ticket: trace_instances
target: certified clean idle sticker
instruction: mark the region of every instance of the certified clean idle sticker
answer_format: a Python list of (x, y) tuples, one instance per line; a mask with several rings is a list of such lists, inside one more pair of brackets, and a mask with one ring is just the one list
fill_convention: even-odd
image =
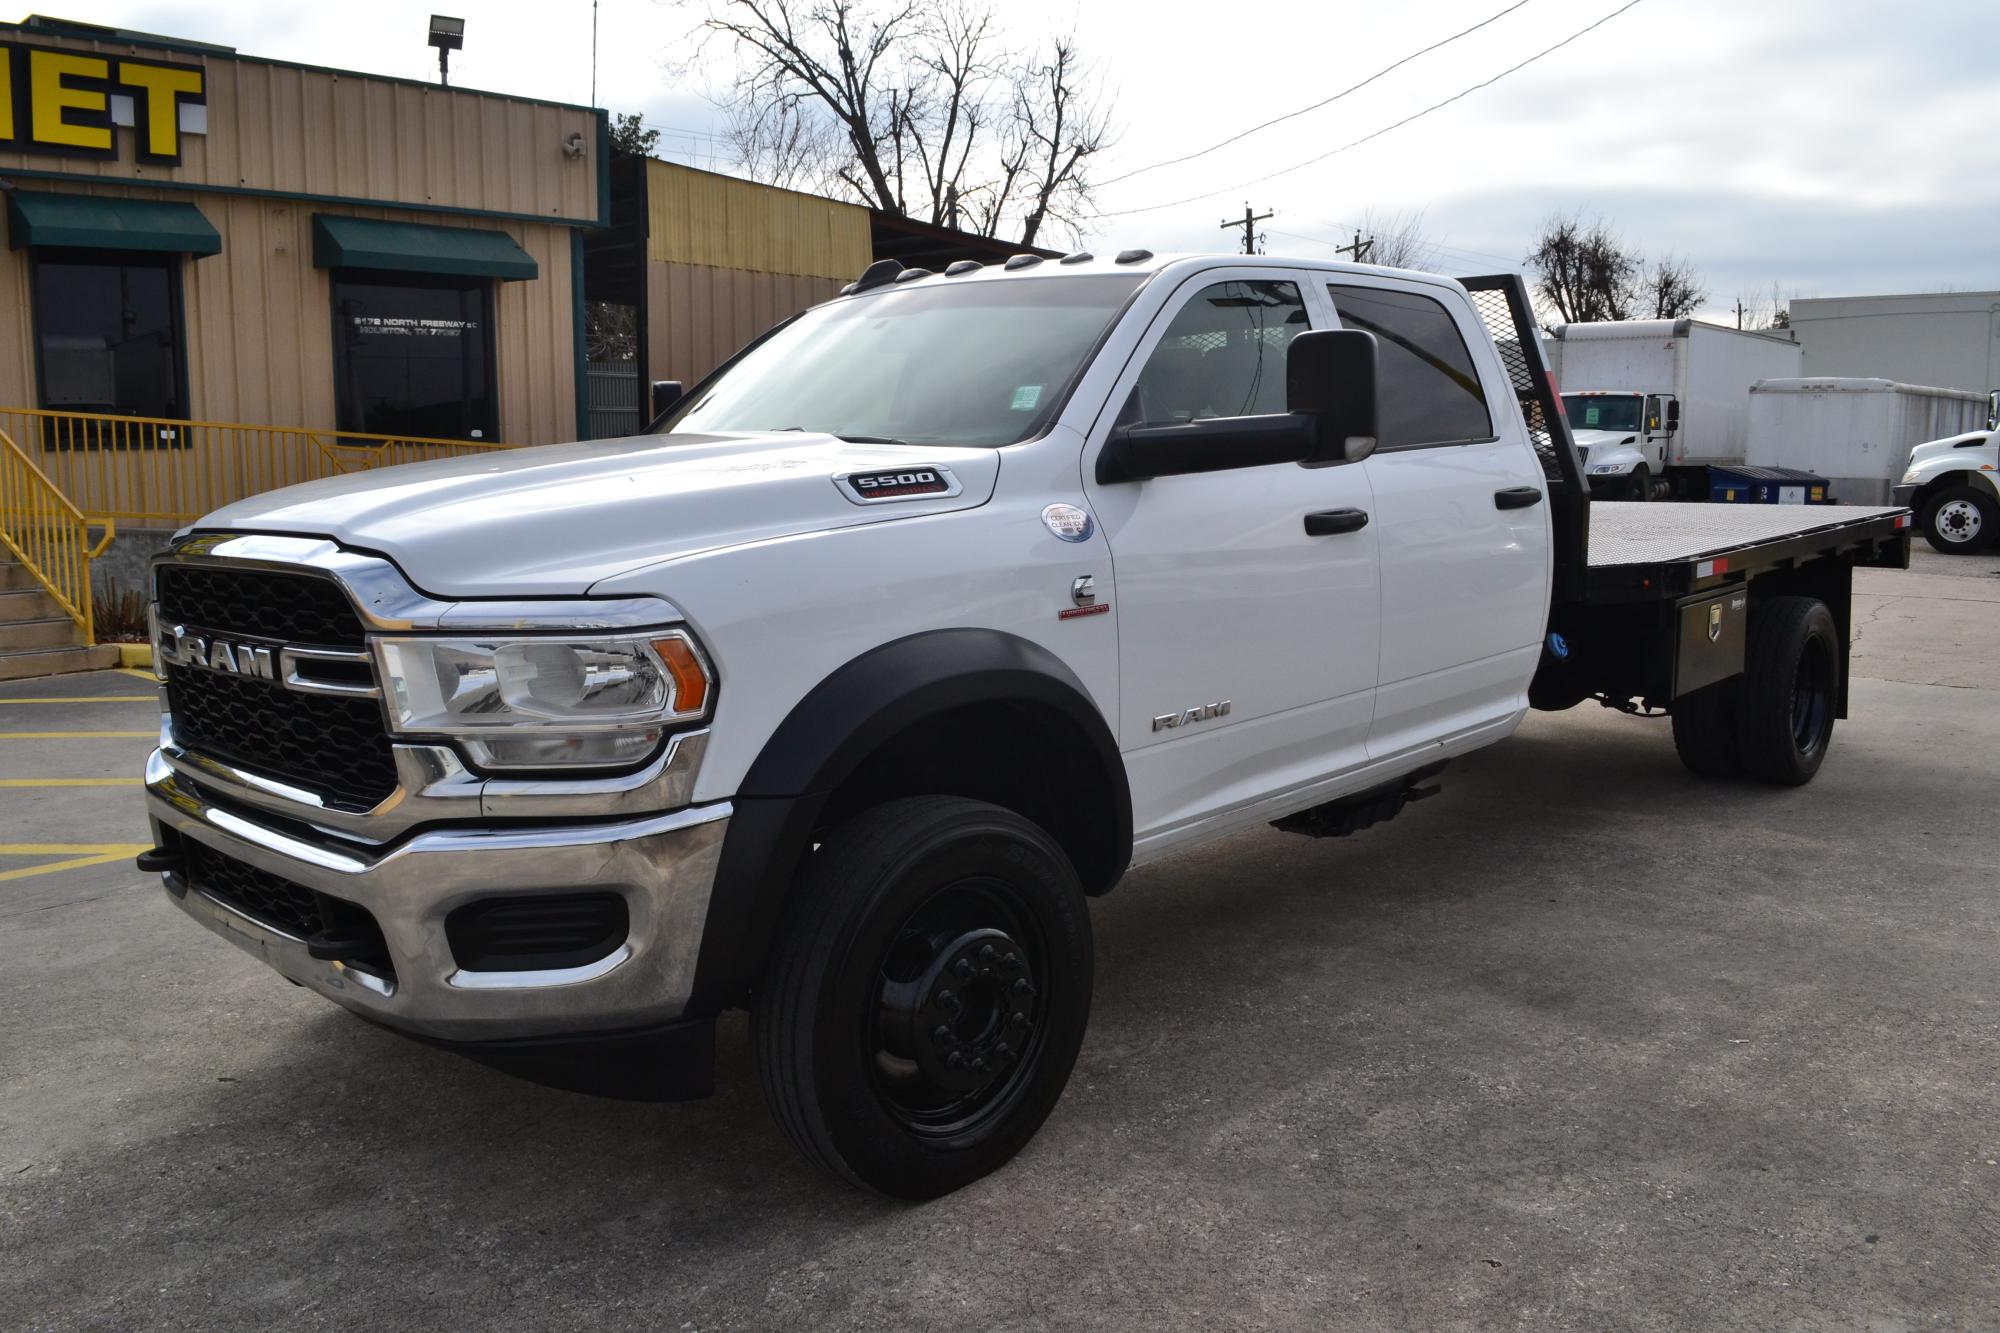
[(1044, 508), (1041, 515), (1043, 522), (1056, 537), (1066, 542), (1080, 543), (1088, 540), (1094, 531), (1094, 520), (1088, 512), (1076, 506), (1064, 503), (1054, 503)]

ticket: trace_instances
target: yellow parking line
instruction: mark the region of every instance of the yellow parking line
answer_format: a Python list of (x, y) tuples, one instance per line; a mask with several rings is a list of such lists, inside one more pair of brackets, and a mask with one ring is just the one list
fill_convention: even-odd
[(15, 704), (58, 705), (105, 703), (157, 702), (157, 695), (131, 696), (72, 696), (29, 698), (0, 698), (0, 705)]
[(149, 849), (149, 844), (114, 844), (92, 845), (62, 844), (0, 844), (0, 856), (58, 855), (68, 859), (41, 865), (0, 871), (0, 882), (57, 872), (68, 869), (95, 866), (134, 856)]
[(151, 671), (128, 668), (114, 668), (120, 672), (155, 684), (159, 684), (159, 677)]
[(113, 778), (55, 778), (33, 779), (0, 779), (0, 789), (22, 789), (142, 785), (143, 777), (117, 777)]
[(158, 730), (143, 731), (56, 731), (0, 732), (0, 740), (53, 740), (70, 739), (157, 738)]

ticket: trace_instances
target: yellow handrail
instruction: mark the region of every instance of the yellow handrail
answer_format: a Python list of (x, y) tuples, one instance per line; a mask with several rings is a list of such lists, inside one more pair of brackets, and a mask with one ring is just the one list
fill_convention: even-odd
[(105, 519), (103, 536), (94, 544), (89, 541), (90, 521), (4, 430), (0, 430), (0, 542), (77, 624), (86, 644), (95, 642), (91, 562), (103, 553), (115, 534), (115, 523)]
[(154, 526), (180, 526), (226, 504), (276, 487), (409, 462), (477, 454), (509, 447), (501, 442), (385, 435), (249, 424), (0, 407), (0, 433), (10, 433), (47, 481), (93, 519), (118, 519)]

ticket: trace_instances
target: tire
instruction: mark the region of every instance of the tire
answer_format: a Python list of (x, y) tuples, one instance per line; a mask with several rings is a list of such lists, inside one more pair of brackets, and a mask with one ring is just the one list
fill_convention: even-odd
[(911, 1201), (938, 1197), (979, 1179), (1006, 1163), (1034, 1135), (1058, 1101), (1074, 1065), (1088, 1019), (1093, 967), (1092, 931), (1078, 876), (1062, 851), (1040, 827), (1000, 807), (952, 796), (895, 800), (864, 812), (828, 835), (801, 876), (752, 1008), (752, 1042), (764, 1094), (779, 1126), (804, 1155), (857, 1185)]
[(1736, 722), (1736, 699), (1738, 680), (1730, 679), (1691, 693), (1674, 702), (1671, 721), (1674, 744), (1681, 762), (1693, 774), (1706, 778), (1728, 778), (1740, 775), (1743, 770), (1737, 747)]
[(1749, 622), (1745, 669), (1738, 691), (1736, 713), (1737, 752), (1744, 770), (1759, 781), (1778, 786), (1800, 786), (1811, 780), (1825, 758), (1832, 736), (1843, 654), (1838, 629), (1825, 603), (1811, 597), (1788, 596), (1769, 599), (1756, 609)]
[(2000, 534), (2000, 505), (1990, 493), (1971, 485), (1958, 485), (1938, 491), (1926, 501), (1922, 511), (1921, 523), (1924, 536), (1933, 549), (1945, 554), (1974, 554), (1987, 548)]
[(1652, 500), (1652, 480), (1650, 470), (1643, 465), (1638, 465), (1631, 474), (1627, 486), (1626, 501), (1647, 502)]

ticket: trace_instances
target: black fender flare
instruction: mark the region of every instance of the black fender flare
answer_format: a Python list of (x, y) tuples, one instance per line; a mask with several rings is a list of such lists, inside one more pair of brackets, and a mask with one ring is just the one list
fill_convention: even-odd
[(968, 705), (1001, 702), (1032, 704), (1052, 710), (1087, 737), (1112, 796), (1116, 868), (1094, 891), (1109, 889), (1131, 857), (1132, 811), (1126, 770), (1111, 729), (1074, 672), (1049, 650), (1016, 635), (981, 627), (925, 631), (878, 646), (838, 668), (805, 695), (774, 731), (742, 780), (717, 864), (688, 1013), (710, 1013), (737, 1002), (755, 983), (800, 862), (830, 794), (877, 749), (915, 724)]

